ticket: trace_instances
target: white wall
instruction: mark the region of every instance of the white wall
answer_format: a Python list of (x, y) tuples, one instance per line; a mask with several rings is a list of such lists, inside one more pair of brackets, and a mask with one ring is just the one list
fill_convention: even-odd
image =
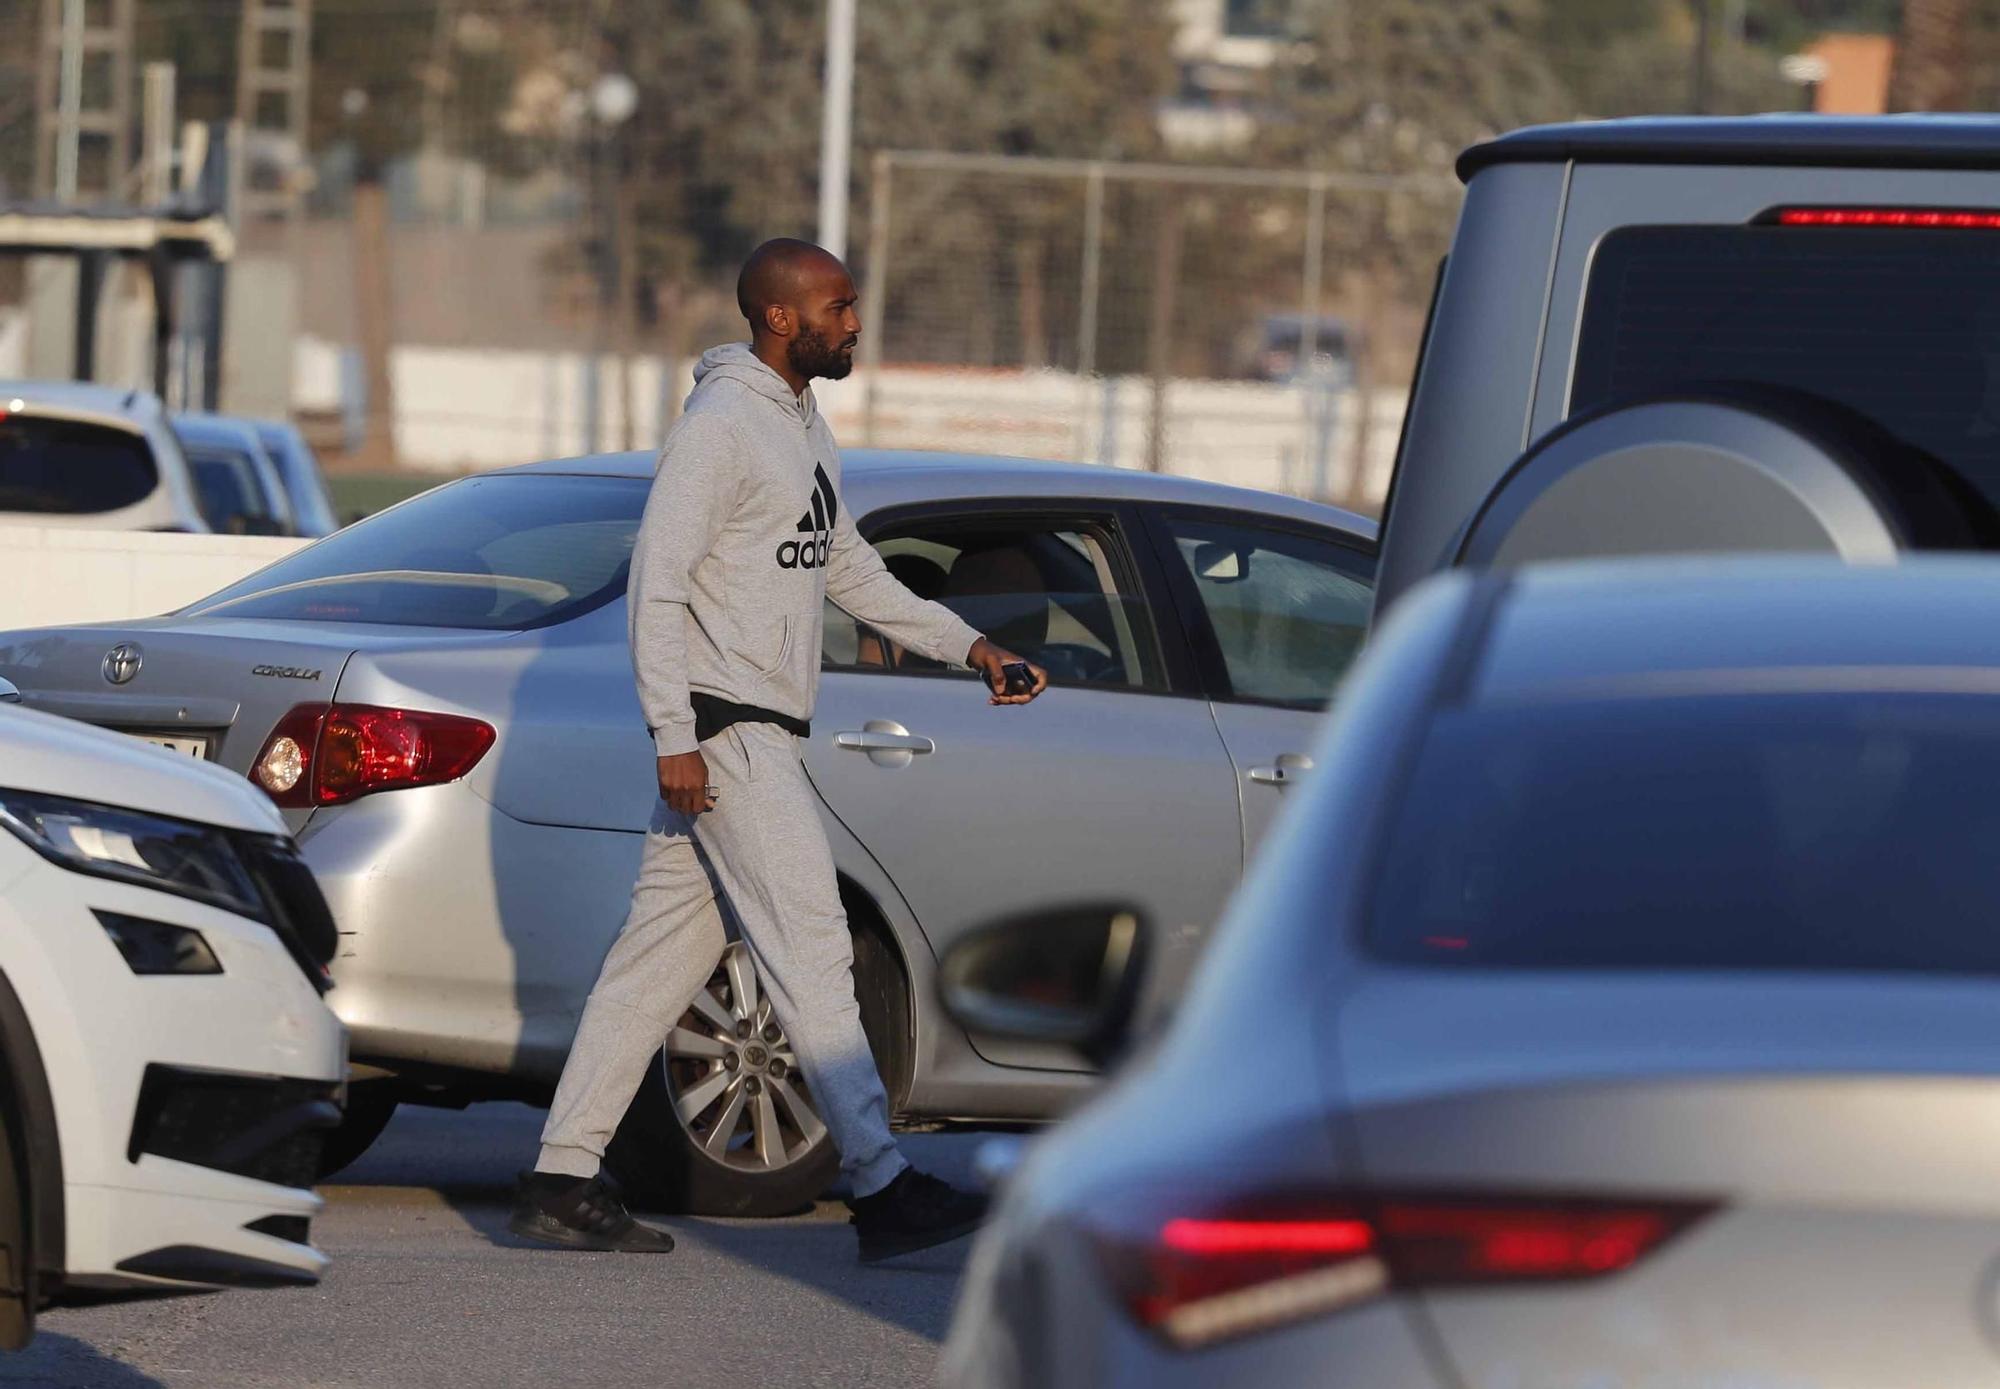
[(213, 536), (0, 525), (0, 629), (126, 619), (169, 612), (223, 587), (307, 543), (295, 538)]
[[(814, 386), (821, 406), (841, 443), (1093, 461), (1135, 468), (1148, 464), (1153, 389), (1144, 377), (1085, 378), (1055, 370), (995, 370), (886, 366), (874, 380), (873, 439), (866, 428), (871, 385), (865, 372)], [(1406, 393), (1399, 388), (1376, 391), (1369, 421), (1369, 445), (1357, 479), (1353, 435), (1361, 401), (1359, 393), (1253, 382), (1185, 379), (1170, 382), (1166, 400), (1164, 472), (1299, 495), (1381, 501), (1392, 465)], [(581, 354), (405, 346), (392, 353), (397, 454), (407, 467), (454, 473), (585, 453), (587, 358)], [(633, 441), (638, 448), (656, 448), (672, 402), (691, 389), (691, 365), (642, 356), (632, 361)], [(324, 340), (303, 337), (294, 345), (293, 404), (307, 410), (339, 407), (338, 348)], [(622, 438), (622, 408), (614, 358), (600, 364), (606, 440)]]

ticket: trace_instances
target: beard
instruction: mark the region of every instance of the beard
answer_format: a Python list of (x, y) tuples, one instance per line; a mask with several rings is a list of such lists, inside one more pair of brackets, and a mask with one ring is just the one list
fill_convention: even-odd
[(843, 379), (850, 374), (852, 367), (852, 345), (835, 347), (818, 331), (804, 327), (787, 343), (787, 360), (792, 369), (805, 378)]

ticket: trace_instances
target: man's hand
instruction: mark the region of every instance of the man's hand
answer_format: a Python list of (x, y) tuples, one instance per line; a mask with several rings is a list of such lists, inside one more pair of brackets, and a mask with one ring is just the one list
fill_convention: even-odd
[(657, 775), (660, 796), (675, 811), (692, 817), (714, 807), (717, 799), (712, 793), (706, 761), (698, 750), (686, 753), (657, 758)]
[(1048, 682), (1046, 670), (1027, 662), (1034, 679), (1033, 689), (1027, 694), (1005, 694), (1006, 685), (1002, 666), (1024, 659), (981, 636), (968, 653), (967, 664), (982, 675), (991, 693), (990, 703), (997, 705), (1027, 704), (1046, 690)]

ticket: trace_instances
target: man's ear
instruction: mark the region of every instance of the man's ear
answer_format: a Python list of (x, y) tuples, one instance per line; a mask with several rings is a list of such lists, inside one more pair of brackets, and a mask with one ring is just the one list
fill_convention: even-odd
[(783, 305), (767, 305), (764, 311), (764, 323), (768, 331), (779, 337), (789, 337), (794, 331), (793, 317), (789, 308)]

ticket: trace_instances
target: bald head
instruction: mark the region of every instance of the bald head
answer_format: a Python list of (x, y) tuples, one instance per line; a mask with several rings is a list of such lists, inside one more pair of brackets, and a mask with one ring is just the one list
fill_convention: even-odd
[(852, 353), (860, 331), (854, 284), (843, 262), (821, 247), (801, 240), (781, 237), (764, 243), (751, 254), (740, 272), (737, 289), (739, 308), (750, 325), (756, 354), (801, 390), (814, 377), (842, 378), (851, 370)]
[(847, 271), (839, 259), (815, 244), (793, 238), (778, 238), (764, 242), (745, 260), (736, 286), (739, 308), (754, 330), (760, 326), (768, 307), (796, 308), (802, 289), (818, 279), (847, 277)]

